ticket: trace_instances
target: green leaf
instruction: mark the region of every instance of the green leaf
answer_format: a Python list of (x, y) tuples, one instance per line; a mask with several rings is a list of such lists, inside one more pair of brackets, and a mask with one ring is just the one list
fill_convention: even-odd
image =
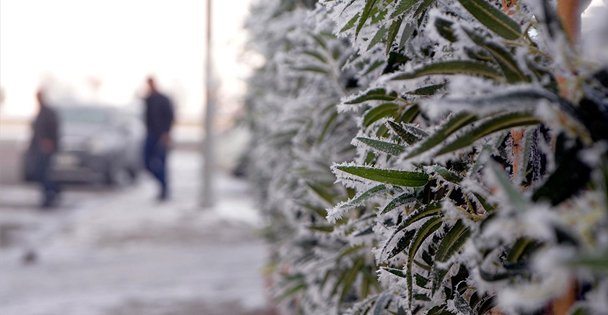
[(363, 126), (367, 127), (373, 123), (381, 119), (386, 117), (390, 117), (397, 118), (396, 116), (398, 115), (400, 107), (399, 105), (392, 103), (385, 103), (378, 106), (374, 107), (367, 111), (365, 113), (363, 117)]
[(404, 193), (391, 200), (381, 211), (382, 214), (386, 213), (391, 210), (399, 206), (415, 200), (415, 198), (413, 198), (411, 193)]
[(581, 304), (577, 304), (573, 305), (571, 309), (569, 310), (568, 315), (592, 315), (593, 313), (588, 305), (580, 303)]
[(426, 206), (426, 207), (420, 209), (414, 212), (406, 218), (406, 220), (401, 224), (405, 227), (406, 227), (418, 221), (427, 217), (436, 215), (440, 213), (441, 213), (441, 205), (438, 203), (432, 203), (427, 205)]
[(354, 307), (351, 309), (352, 315), (367, 315), (371, 309), (376, 300), (378, 296), (374, 296), (361, 302), (356, 303)]
[(391, 295), (385, 292), (380, 295), (376, 301), (372, 313), (372, 315), (382, 315), (386, 313), (385, 310), (391, 300)]
[(381, 27), (370, 41), (369, 46), (368, 44), (367, 50), (369, 50), (379, 43), (383, 40), (387, 32), (387, 30), (385, 27)]
[(476, 126), (463, 133), (440, 149), (435, 155), (440, 155), (452, 152), (466, 147), (471, 145), (476, 141), (486, 136), (499, 131), (516, 127), (541, 123), (536, 117), (531, 114), (523, 112), (508, 112), (491, 117), (485, 120)]
[(399, 96), (394, 92), (387, 94), (387, 90), (380, 88), (376, 89), (373, 89), (366, 92), (362, 95), (352, 100), (345, 102), (345, 104), (357, 104), (362, 103), (368, 101), (375, 101), (379, 100), (384, 101), (393, 101)]
[(391, 49), (402, 24), (403, 20), (403, 18), (398, 18), (392, 22), (390, 28), (389, 26), (388, 37), (386, 43), (386, 51), (387, 55), (389, 53)]
[(429, 279), (428, 279), (417, 273), (415, 275), (414, 273), (415, 281), (416, 285), (422, 288), (427, 288), (427, 286), (429, 283)]
[(340, 31), (340, 32), (344, 32), (352, 28), (356, 25), (356, 23), (360, 16), (360, 13), (358, 13), (350, 19)]
[[(430, 309), (426, 314), (427, 315), (456, 315), (456, 314), (448, 310), (447, 310), (445, 305), (441, 305), (443, 306), (436, 306)], [(478, 313), (481, 314), (485, 314), (483, 313)]]
[(523, 110), (533, 110), (537, 109), (539, 100), (545, 100), (549, 101), (549, 105), (553, 106), (560, 111), (568, 115), (573, 120), (584, 125), (574, 105), (557, 95), (550, 92), (551, 91), (530, 87), (519, 87), (515, 88), (511, 88), (505, 92), (498, 92), (476, 97), (462, 98), (448, 98), (441, 101), (447, 104), (470, 106), (471, 108), (480, 107), (503, 109), (507, 106), (511, 106)]
[(391, 16), (391, 18), (394, 18), (407, 11), (411, 10), (416, 3), (420, 1), (418, 0), (401, 0), (397, 5), (396, 9)]
[(408, 144), (412, 144), (416, 143), (429, 135), (424, 131), (415, 127), (408, 125), (404, 126), (388, 120), (388, 124), (393, 131), (403, 140)]
[(392, 78), (394, 80), (405, 80), (427, 76), (436, 75), (467, 75), (484, 77), (495, 80), (500, 81), (502, 77), (502, 73), (498, 70), (489, 64), (475, 61), (465, 60), (455, 60), (451, 61), (447, 61), (431, 63), (420, 67), (410, 72), (402, 73), (397, 75)]
[(334, 225), (309, 225), (308, 228), (309, 230), (314, 231), (326, 233), (330, 233), (334, 231)]
[(389, 169), (385, 169), (363, 166), (355, 166), (339, 165), (334, 168), (340, 171), (365, 179), (377, 182), (399, 186), (410, 187), (417, 187), (424, 186), (428, 180), (428, 175), (424, 173)]
[(366, 265), (361, 274), (361, 280), (359, 285), (360, 287), (359, 294), (360, 299), (367, 298), (378, 282), (376, 278), (376, 270), (372, 269), (370, 265)]
[(477, 116), (476, 115), (464, 112), (459, 112), (447, 119), (448, 120), (431, 135), (420, 142), (415, 146), (406, 154), (406, 158), (411, 158), (421, 154), (433, 148), (442, 142), (451, 134), (477, 120)]
[(374, 7), (377, 1), (378, 0), (366, 0), (366, 4), (361, 13), (361, 16), (357, 25), (355, 33), (357, 37), (359, 33), (365, 24), (365, 23), (369, 18)]
[(355, 196), (351, 199), (339, 205), (339, 208), (344, 208), (357, 206), (361, 204), (378, 193), (386, 190), (386, 186), (382, 184), (375, 186), (366, 191)]
[[(394, 248), (392, 248), (390, 253), (387, 255), (387, 259), (390, 259), (403, 251), (408, 247), (411, 242), (411, 241), (415, 234), (415, 230), (408, 230), (403, 233), (403, 234), (397, 241)], [(385, 249), (385, 250), (388, 249), (388, 245)]]
[(491, 297), (487, 297), (483, 302), (481, 302), (477, 310), (478, 312), (476, 313), (481, 314), (485, 314), (491, 310), (489, 309), (491, 309), (496, 306), (496, 300), (494, 296), (489, 296)]
[(479, 268), (479, 275), (482, 280), (489, 282), (493, 282), (500, 281), (511, 278), (516, 274), (511, 272), (505, 271), (496, 271), (492, 272), (488, 271), (483, 268)]
[(506, 175), (504, 170), (495, 162), (491, 162), (489, 165), (490, 169), (494, 175), (497, 183), (500, 188), (505, 194), (510, 201), (513, 207), (517, 211), (525, 211), (528, 207), (529, 203), (525, 196), (514, 187), (509, 177)]
[(447, 262), (464, 244), (469, 237), (471, 233), (468, 227), (463, 224), (461, 220), (458, 220), (456, 223), (443, 238), (440, 243), (436, 252), (435, 257), (436, 261), (441, 262)]
[(433, 166), (433, 170), (445, 180), (452, 183), (456, 184), (460, 184), (461, 181), (462, 183), (463, 177), (451, 171), (446, 168), (439, 165)]
[(414, 15), (416, 17), (420, 16), (423, 13), (437, 0), (423, 0), (422, 2), (415, 12)]
[(508, 253), (507, 257), (507, 261), (510, 263), (515, 263), (519, 261), (522, 257), (526, 251), (526, 250), (530, 245), (534, 244), (535, 241), (532, 240), (527, 238), (519, 238), (511, 248)]
[(484, 197), (477, 193), (474, 193), (475, 198), (477, 199), (483, 208), (487, 213), (492, 213), (495, 208), (495, 206), (494, 206), (487, 201)]
[(317, 44), (319, 46), (323, 48), (323, 50), (328, 51), (327, 44), (320, 34), (308, 33)]
[(465, 33), (478, 45), (484, 48), (487, 52), (491, 54), (494, 59), (498, 64), (503, 72), (505, 77), (509, 83), (515, 83), (529, 80), (519, 67), (517, 61), (513, 58), (513, 54), (501, 46), (484, 38), (476, 33), (475, 31), (464, 28)]
[(404, 152), (406, 147), (391, 142), (373, 139), (368, 138), (364, 137), (357, 137), (356, 139), (360, 142), (378, 151), (392, 155), (396, 156)]
[(436, 29), (440, 36), (441, 36), (445, 39), (450, 42), (456, 42), (458, 39), (453, 29), (452, 28), (453, 22), (449, 21), (449, 20), (437, 17), (436, 19), (435, 17), (434, 25)]
[(336, 198), (331, 188), (325, 185), (318, 184), (309, 182), (307, 185), (314, 193), (329, 204), (332, 205), (336, 203)]
[(444, 279), (452, 265), (451, 265), (447, 268), (439, 268), (438, 266), (434, 266), (431, 273), (432, 273), (433, 278), (432, 279), (432, 283), (431, 290), (433, 294), (437, 292), (439, 289), (443, 287), (443, 283)]
[(320, 53), (312, 50), (306, 50), (301, 52), (303, 53), (301, 54), (309, 56), (318, 61), (322, 63), (327, 63), (327, 58)]
[(570, 265), (574, 267), (580, 268), (598, 273), (608, 274), (608, 251), (600, 254), (588, 254), (570, 261)]
[(312, 213), (316, 213), (319, 216), (323, 218), (325, 218), (327, 215), (327, 211), (325, 208), (316, 206), (313, 205), (305, 202), (303, 202), (300, 200), (295, 201), (295, 202), (297, 205), (312, 211)]
[(307, 287), (306, 283), (302, 282), (302, 283), (297, 284), (285, 290), (282, 294), (277, 297), (276, 296), (276, 301), (281, 301), (287, 298), (292, 296), (298, 292), (306, 289)]
[(418, 229), (416, 235), (413, 240), (411, 245), (410, 245), (408, 258), (407, 267), (408, 274), (410, 278), (409, 281), (408, 292), (410, 307), (412, 303), (413, 293), (413, 288), (411, 276), (412, 270), (412, 265), (416, 255), (423, 242), (441, 226), (443, 221), (441, 217), (437, 216), (429, 219)]
[(423, 96), (428, 96), (435, 95), (437, 91), (438, 91), (444, 88), (446, 84), (444, 83), (440, 83), (442, 84), (435, 84), (419, 88), (413, 91), (405, 92), (408, 94)]
[(487, 0), (458, 0), (465, 9), (481, 23), (493, 32), (506, 39), (511, 40), (515, 40), (521, 37), (522, 33), (520, 26), (508, 16), (488, 2)]
[(349, 269), (343, 269), (338, 276), (336, 281), (335, 282), (330, 294), (332, 296), (336, 296), (341, 285), (348, 274)]
[(418, 105), (412, 105), (414, 106), (410, 106), (406, 111), (405, 110), (399, 119), (400, 122), (407, 123), (411, 123), (417, 117), (420, 112), (420, 109)]
[(343, 285), (342, 292), (340, 296), (340, 301), (344, 301), (348, 294), (349, 294), (353, 284), (358, 276), (360, 271), (364, 265), (365, 262), (363, 258), (359, 257), (355, 262), (353, 266), (348, 272), (344, 279), (343, 280)]
[(412, 244), (409, 251), (409, 259), (408, 263), (410, 266), (415, 258), (416, 254), (424, 241), (434, 232), (442, 225), (443, 219), (439, 216), (435, 216), (437, 217), (432, 217), (423, 223), (423, 224), (417, 231), (416, 235), (413, 240)]
[(406, 277), (406, 273), (401, 269), (389, 267), (383, 266), (380, 268), (396, 276), (401, 278), (405, 278)]
[(375, 61), (370, 64), (365, 64), (364, 66), (366, 67), (362, 74), (362, 76), (364, 76), (368, 75), (379, 68), (386, 65), (386, 62), (383, 60), (379, 60)]
[(412, 36), (415, 32), (416, 28), (412, 22), (408, 22), (403, 28), (403, 29), (399, 43), (399, 47), (404, 47), (408, 41)]
[[(386, 253), (388, 247), (392, 242), (392, 240), (406, 228), (412, 224), (421, 220), (428, 217), (437, 215), (441, 212), (441, 208), (440, 204), (432, 203), (423, 208), (419, 209), (407, 217), (406, 220), (399, 224), (399, 225), (387, 240), (384, 245), (381, 252)], [(411, 230), (410, 232), (415, 232), (415, 230)]]
[(338, 114), (335, 110), (329, 117), (324, 126), (321, 133), (317, 139), (317, 144), (318, 144), (322, 143), (329, 130), (337, 119), (338, 118)]
[(335, 258), (338, 259), (338, 260), (342, 258), (347, 257), (359, 251), (364, 248), (365, 248), (364, 245), (354, 245), (349, 247), (348, 247), (341, 251), (339, 255)]
[(329, 70), (324, 68), (320, 66), (315, 66), (309, 65), (311, 66), (307, 66), (293, 67), (293, 71), (309, 72), (321, 74), (329, 74), (330, 72)]
[(343, 8), (340, 14), (343, 14), (345, 10), (349, 8), (356, 0), (349, 0), (349, 1)]
[(417, 302), (418, 301), (430, 302), (431, 300), (426, 294), (420, 293), (416, 293), (418, 294), (414, 294), (414, 298)]

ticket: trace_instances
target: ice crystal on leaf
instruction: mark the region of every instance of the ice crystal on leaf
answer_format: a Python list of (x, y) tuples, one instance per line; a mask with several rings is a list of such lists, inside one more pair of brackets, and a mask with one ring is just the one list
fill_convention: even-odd
[(261, 206), (267, 218), (277, 296), (291, 302), (282, 304), (307, 314), (483, 314), (499, 310), (504, 313), (537, 312), (551, 307), (570, 287), (588, 288), (571, 307), (597, 313), (608, 312), (602, 294), (606, 293), (608, 170), (608, 73), (603, 52), (606, 15), (593, 17), (597, 24), (577, 48), (568, 39), (558, 15), (555, 1), (424, 0), (259, 0), (247, 25), (252, 35), (251, 46), (267, 60), (250, 79), (247, 106), (254, 141), (249, 156), (250, 178), (259, 192)]

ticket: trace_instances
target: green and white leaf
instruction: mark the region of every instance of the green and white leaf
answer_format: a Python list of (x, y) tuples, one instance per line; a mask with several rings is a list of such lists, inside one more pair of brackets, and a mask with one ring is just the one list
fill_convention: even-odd
[(406, 187), (417, 187), (424, 186), (428, 180), (428, 175), (422, 172), (416, 172), (393, 169), (384, 169), (367, 166), (358, 166), (343, 164), (334, 166), (334, 173), (340, 178), (347, 179), (353, 176), (362, 179), (380, 183)]
[(363, 137), (357, 137), (356, 139), (357, 141), (378, 152), (384, 153), (392, 155), (399, 155), (405, 151), (405, 147), (399, 144), (395, 143), (385, 140), (374, 139)]
[(439, 149), (436, 154), (437, 156), (455, 151), (470, 146), (475, 142), (486, 136), (496, 132), (517, 127), (537, 124), (541, 121), (532, 114), (521, 112), (506, 112), (508, 113), (499, 114), (481, 121), (477, 125), (462, 133), (458, 134), (454, 137), (446, 144)]

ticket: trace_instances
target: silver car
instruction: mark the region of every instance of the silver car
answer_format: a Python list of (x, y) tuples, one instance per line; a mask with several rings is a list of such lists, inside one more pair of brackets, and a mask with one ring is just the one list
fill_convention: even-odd
[(69, 106), (55, 107), (60, 120), (61, 127), (59, 149), (55, 157), (51, 170), (51, 177), (62, 182), (100, 182), (111, 185), (126, 179), (134, 180), (142, 168), (142, 160), (141, 155), (144, 136), (144, 127), (137, 115), (112, 107), (96, 105), (80, 105), (76, 106)]

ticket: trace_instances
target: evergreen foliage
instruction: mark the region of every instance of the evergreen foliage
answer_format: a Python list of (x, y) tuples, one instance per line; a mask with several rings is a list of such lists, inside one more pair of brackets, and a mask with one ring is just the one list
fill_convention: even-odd
[(267, 234), (273, 245), (272, 268), (277, 298), (294, 313), (313, 314), (480, 314), (499, 311), (506, 314), (540, 314), (565, 292), (575, 290), (579, 301), (571, 310), (589, 314), (608, 312), (608, 228), (608, 70), (601, 64), (583, 60), (566, 38), (552, 1), (511, 1), (513, 5), (501, 7), (501, 1), (475, 0), (327, 0), (321, 1), (267, 0), (256, 3), (248, 24), (252, 37), (251, 46), (266, 59), (250, 80), (247, 104), (253, 136), (250, 179), (257, 189), (268, 226)]

